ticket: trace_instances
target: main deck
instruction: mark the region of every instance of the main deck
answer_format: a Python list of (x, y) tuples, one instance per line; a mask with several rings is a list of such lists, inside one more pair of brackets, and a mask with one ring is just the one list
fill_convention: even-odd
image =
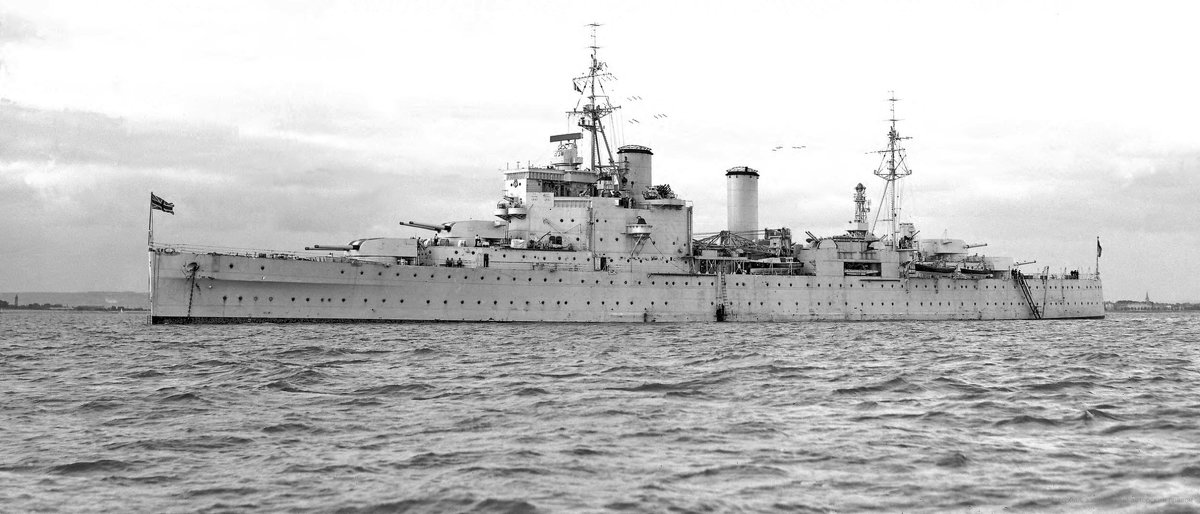
[(247, 255), (160, 250), (151, 253), (153, 278), (152, 313), (153, 323), (467, 321), (635, 322), (756, 321), (836, 321), (1032, 319), (1036, 316), (1027, 299), (1032, 298), (1042, 318), (1098, 318), (1104, 315), (1100, 279), (1047, 276), (1027, 278), (1028, 297), (1014, 279), (937, 277), (884, 279), (871, 277), (825, 277), (792, 275), (650, 273), (627, 269), (594, 270), (532, 262), (518, 268), (394, 265), (340, 258), (318, 260), (277, 254)]

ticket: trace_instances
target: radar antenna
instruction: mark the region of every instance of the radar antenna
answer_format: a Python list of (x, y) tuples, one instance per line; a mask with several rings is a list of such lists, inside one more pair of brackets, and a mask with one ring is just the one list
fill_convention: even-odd
[(889, 217), (883, 220), (889, 223), (888, 231), (889, 243), (894, 245), (897, 240), (897, 220), (899, 208), (898, 202), (897, 181), (912, 174), (905, 161), (906, 157), (905, 149), (900, 146), (900, 141), (912, 138), (899, 136), (896, 126), (897, 120), (895, 112), (895, 103), (900, 100), (895, 97), (895, 92), (890, 90), (890, 129), (888, 135), (888, 147), (874, 152), (882, 155), (881, 162), (874, 174), (886, 181), (883, 195), (887, 205), (887, 209), (878, 211), (872, 225), (872, 234), (876, 225), (880, 220), (879, 216), (886, 212)]

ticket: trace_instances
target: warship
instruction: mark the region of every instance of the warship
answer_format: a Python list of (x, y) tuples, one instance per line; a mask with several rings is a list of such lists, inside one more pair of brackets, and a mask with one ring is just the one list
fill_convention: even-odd
[(921, 237), (914, 224), (898, 221), (897, 182), (910, 175), (896, 122), (894, 93), (887, 144), (875, 175), (884, 180), (884, 206), (872, 221), (865, 187), (859, 183), (851, 195), (853, 219), (843, 235), (794, 237), (790, 229), (758, 226), (758, 171), (745, 165), (726, 170), (728, 229), (707, 235), (693, 232), (693, 205), (652, 178), (652, 148), (629, 144), (613, 148), (612, 114), (617, 110), (605, 88), (608, 66), (598, 58), (594, 32), (588, 71), (572, 81), (580, 100), (567, 114), (577, 131), (548, 137), (553, 157), (549, 163), (504, 170), (504, 191), (487, 219), (439, 222), (400, 221), (403, 225), (429, 231), (428, 237), (370, 237), (338, 245), (312, 245), (301, 251), (250, 251), (153, 242), (153, 210), (172, 212), (173, 205), (152, 194), (149, 248), (151, 323), (486, 321), (507, 322), (723, 322), (1064, 319), (1104, 317), (1100, 273), (1023, 273), (1011, 258), (979, 255), (962, 239)]

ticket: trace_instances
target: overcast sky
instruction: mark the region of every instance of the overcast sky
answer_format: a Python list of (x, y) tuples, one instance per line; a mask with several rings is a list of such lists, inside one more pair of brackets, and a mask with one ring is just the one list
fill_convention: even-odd
[(8, 0), (0, 12), (0, 291), (146, 290), (146, 233), (150, 190), (176, 204), (176, 216), (156, 214), (156, 241), (286, 250), (318, 243), (339, 244), (358, 237), (421, 235), (396, 224), (400, 220), (443, 221), (490, 217), (507, 163), (550, 161), (549, 135), (570, 131), (563, 113), (578, 100), (569, 80), (587, 70), (590, 21), (599, 22), (600, 53), (618, 80), (609, 84), (620, 109), (619, 143), (649, 145), (654, 151), (654, 178), (694, 202), (698, 233), (725, 227), (725, 169), (745, 164), (760, 170), (760, 223), (831, 236), (847, 229), (854, 185), (863, 182), (877, 209), (883, 182), (872, 174), (886, 140), (889, 91), (894, 90), (913, 175), (905, 180), (903, 218), (914, 220), (924, 237), (950, 236), (988, 245), (986, 253), (1036, 261), (1054, 271), (1094, 268), (1097, 235), (1105, 246), (1101, 266), (1108, 300), (1200, 301), (1200, 207), (1200, 72), (1195, 58), (1200, 10), (1191, 2), (392, 2), (57, 2)]

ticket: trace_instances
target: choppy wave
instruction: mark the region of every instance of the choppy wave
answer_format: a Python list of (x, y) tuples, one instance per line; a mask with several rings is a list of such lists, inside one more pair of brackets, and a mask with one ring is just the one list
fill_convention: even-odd
[(0, 511), (131, 511), (476, 512), (480, 513), (718, 511), (1187, 511), (1200, 509), (1200, 466), (1195, 459), (1200, 423), (1194, 384), (1200, 383), (1200, 315), (1115, 315), (1101, 321), (876, 323), (596, 325), (481, 324), (149, 326), (144, 318), (106, 313), (4, 313), (5, 338), (0, 341), (0, 482)]

